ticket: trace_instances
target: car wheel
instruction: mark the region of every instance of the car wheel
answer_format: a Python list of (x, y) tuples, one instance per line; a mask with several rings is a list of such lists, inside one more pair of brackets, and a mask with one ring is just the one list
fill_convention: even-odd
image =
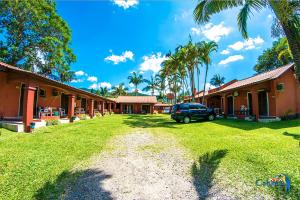
[(184, 117), (183, 122), (186, 124), (190, 123), (190, 121), (191, 121), (189, 117), (185, 116), (187, 117)]
[(214, 115), (210, 114), (208, 117), (208, 119), (209, 121), (213, 121), (215, 119)]

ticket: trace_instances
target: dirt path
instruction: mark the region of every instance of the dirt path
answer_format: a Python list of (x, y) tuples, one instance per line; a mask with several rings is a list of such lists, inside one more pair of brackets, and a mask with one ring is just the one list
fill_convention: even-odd
[(197, 192), (193, 184), (193, 179), (190, 174), (191, 165), (193, 161), (187, 158), (183, 150), (177, 146), (175, 140), (170, 138), (154, 136), (148, 133), (138, 131), (127, 135), (119, 136), (112, 142), (113, 150), (102, 153), (99, 157), (94, 158), (92, 165), (85, 171), (83, 176), (81, 176), (76, 184), (65, 195), (65, 199), (199, 199)]

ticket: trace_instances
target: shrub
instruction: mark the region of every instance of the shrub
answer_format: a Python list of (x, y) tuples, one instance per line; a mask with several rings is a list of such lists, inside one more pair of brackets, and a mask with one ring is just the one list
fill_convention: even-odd
[(284, 114), (282, 118), (284, 120), (289, 120), (293, 118), (291, 115), (293, 112), (293, 111), (290, 107)]
[(46, 120), (46, 126), (59, 125), (60, 123), (61, 122), (57, 119), (48, 119), (50, 120)]
[(95, 116), (98, 117), (102, 117), (102, 114), (98, 112), (99, 113), (95, 113)]
[(87, 120), (87, 115), (85, 114), (81, 114), (78, 116), (80, 120)]

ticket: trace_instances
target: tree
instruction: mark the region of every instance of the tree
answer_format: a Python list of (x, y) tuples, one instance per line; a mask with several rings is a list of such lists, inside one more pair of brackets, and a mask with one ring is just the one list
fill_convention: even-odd
[(155, 75), (155, 80), (157, 84), (158, 88), (157, 86), (157, 89), (159, 93), (159, 97), (162, 101), (163, 100), (165, 96), (166, 86), (166, 78), (164, 74), (163, 74), (161, 70), (159, 73)]
[(225, 79), (225, 77), (221, 77), (220, 74), (215, 74), (211, 79), (210, 84), (216, 87), (220, 87), (223, 83), (224, 85)]
[(143, 91), (147, 91), (145, 92), (151, 91), (151, 95), (154, 96), (155, 91), (158, 87), (158, 83), (156, 82), (155, 77), (154, 79), (152, 75), (150, 79), (151, 80), (144, 79), (144, 81), (147, 85), (144, 89), (143, 87)]
[(111, 95), (112, 94), (114, 96), (123, 96), (127, 94), (128, 89), (129, 88), (125, 87), (124, 83), (121, 83), (117, 86), (112, 87)]
[(259, 56), (257, 60), (257, 64), (254, 66), (254, 70), (259, 73), (274, 69), (281, 66), (289, 63), (292, 62), (292, 56), (290, 52), (289, 47), (285, 38), (282, 38), (277, 41), (273, 42), (273, 43), (272, 47), (267, 49), (263, 51), (262, 55)]
[(243, 1), (237, 0), (226, 1), (214, 0), (201, 0), (197, 5), (194, 11), (194, 17), (197, 23), (204, 23), (208, 22), (213, 14), (221, 12), (223, 10), (236, 7), (242, 7), (237, 17), (237, 21), (238, 27), (244, 38), (246, 39), (248, 38), (247, 25), (247, 21), (250, 17), (254, 10), (257, 11), (261, 10), (264, 8), (270, 8), (274, 13), (276, 17), (274, 21), (275, 21), (275, 26), (273, 26), (273, 32), (276, 32), (276, 27), (282, 30), (287, 39), (293, 58), (295, 64), (296, 74), (300, 84), (300, 24), (300, 18), (299, 14), (300, 6), (299, 1), (281, 0), (282, 1), (266, 0), (247, 0)]
[(104, 96), (105, 97), (109, 95), (109, 92), (107, 87), (100, 87), (99, 91), (101, 96)]
[(1, 0), (0, 3), (0, 57), (2, 61), (17, 67), (44, 75), (65, 82), (71, 81), (74, 77), (74, 73), (70, 71), (70, 64), (76, 60), (76, 58), (69, 46), (71, 41), (71, 32), (66, 22), (57, 14), (55, 1), (49, 0), (39, 0), (21, 1), (15, 0), (5, 1)]
[(142, 82), (143, 83), (144, 80), (142, 75), (140, 74), (135, 73), (137, 72), (132, 72), (132, 75), (128, 76), (129, 82), (130, 83), (134, 85), (135, 87), (135, 93), (137, 97), (138, 88), (138, 84), (139, 86)]
[(206, 88), (206, 84), (207, 78), (208, 68), (211, 63), (211, 58), (210, 56), (212, 52), (217, 51), (218, 45), (213, 41), (207, 42), (203, 41), (196, 44), (197, 47), (199, 52), (199, 57), (200, 59), (206, 67), (205, 74), (204, 86), (203, 93), (202, 104), (204, 104), (205, 94)]

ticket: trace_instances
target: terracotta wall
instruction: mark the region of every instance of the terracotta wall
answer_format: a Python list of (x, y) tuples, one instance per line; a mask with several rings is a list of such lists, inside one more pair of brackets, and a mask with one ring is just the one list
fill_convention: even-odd
[(18, 117), (19, 107), (19, 99), (21, 87), (21, 84), (19, 83), (11, 82), (7, 82), (7, 74), (3, 72), (0, 72), (0, 118), (1, 116), (10, 117)]
[(61, 97), (60, 92), (58, 96), (53, 96), (52, 94), (53, 88), (49, 86), (42, 86), (38, 88), (46, 91), (46, 97), (41, 97), (39, 94), (38, 97), (38, 104), (37, 102), (38, 107), (48, 107), (59, 108), (61, 105)]
[(300, 113), (299, 107), (300, 103), (300, 99), (299, 98), (300, 94), (300, 89), (298, 84), (292, 71), (293, 70), (290, 70), (274, 81), (276, 85), (279, 83), (283, 83), (284, 85), (284, 91), (276, 91), (276, 114), (279, 116), (283, 116), (289, 110), (293, 111), (289, 114), (295, 114)]

